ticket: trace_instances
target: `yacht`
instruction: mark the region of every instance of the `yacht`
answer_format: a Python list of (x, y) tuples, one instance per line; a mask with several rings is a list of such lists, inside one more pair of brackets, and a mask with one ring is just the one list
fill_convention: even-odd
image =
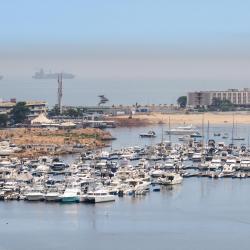
[(25, 198), (26, 200), (31, 201), (40, 201), (44, 200), (44, 193), (39, 189), (33, 188), (35, 189), (33, 189), (27, 193), (26, 192)]
[(61, 200), (61, 194), (56, 190), (52, 190), (54, 189), (50, 190), (46, 193), (44, 197), (46, 201), (57, 201)]
[(194, 127), (191, 125), (187, 126), (181, 126), (167, 130), (166, 132), (167, 134), (176, 135), (186, 135), (197, 134), (198, 132), (195, 127)]
[(250, 169), (250, 158), (243, 158), (242, 160), (241, 158), (240, 165), (240, 169), (246, 171), (246, 170), (249, 171)]
[(220, 174), (224, 177), (233, 177), (234, 175), (236, 170), (235, 169), (233, 164), (225, 164), (223, 167), (222, 172)]
[(110, 194), (105, 190), (95, 190), (97, 191), (93, 191), (89, 192), (85, 195), (83, 200), (81, 199), (82, 201), (92, 203), (96, 203), (109, 202), (117, 200), (115, 196)]
[(210, 170), (217, 170), (217, 169), (222, 167), (222, 163), (220, 158), (213, 158), (211, 162), (209, 163), (208, 168)]
[(75, 186), (73, 185), (68, 187), (67, 187), (63, 194), (63, 195), (60, 196), (61, 200), (61, 202), (65, 203), (74, 202), (79, 202), (80, 200), (80, 196), (81, 192), (79, 186)]

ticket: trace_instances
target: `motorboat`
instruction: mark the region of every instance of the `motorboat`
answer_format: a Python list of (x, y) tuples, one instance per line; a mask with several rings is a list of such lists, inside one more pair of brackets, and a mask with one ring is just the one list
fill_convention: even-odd
[(149, 131), (146, 133), (142, 133), (141, 132), (140, 137), (151, 138), (155, 138), (156, 137), (156, 133), (153, 131)]
[(25, 198), (26, 200), (31, 201), (40, 201), (44, 200), (44, 193), (39, 189), (33, 188), (35, 189), (33, 189), (27, 193), (26, 192)]
[(215, 132), (214, 135), (216, 137), (221, 136), (221, 133), (217, 132)]
[(211, 162), (209, 162), (208, 169), (211, 170), (217, 170), (217, 169), (222, 167), (222, 163), (220, 158), (213, 158)]
[(91, 191), (89, 192), (85, 195), (83, 195), (83, 200), (81, 196), (81, 201), (91, 203), (98, 203), (107, 202), (111, 202), (116, 200), (116, 198), (115, 196), (110, 194), (105, 190), (101, 189), (102, 190)]
[(164, 173), (164, 171), (162, 170), (156, 169), (158, 170), (154, 170), (150, 173), (152, 178), (157, 178), (163, 175)]
[(192, 160), (194, 162), (201, 162), (202, 158), (202, 154), (200, 153), (193, 153)]
[(159, 179), (159, 183), (161, 183), (163, 185), (172, 185), (179, 184), (183, 181), (183, 177), (178, 173), (166, 173), (164, 177), (160, 177)]
[(202, 138), (202, 136), (198, 131), (193, 133), (190, 135), (190, 138)]
[(61, 202), (66, 203), (77, 202), (81, 201), (80, 200), (81, 191), (79, 186), (77, 186), (71, 185), (73, 186), (68, 186), (65, 190), (63, 194), (63, 195), (60, 196), (61, 200)]
[(245, 158), (241, 159), (240, 163), (239, 168), (244, 171), (249, 171), (250, 169), (250, 158)]
[(235, 173), (236, 170), (235, 169), (233, 164), (225, 164), (223, 167), (222, 172), (221, 170), (221, 175), (224, 177), (233, 177)]
[(54, 189), (50, 190), (44, 195), (44, 197), (46, 201), (60, 201), (61, 199), (61, 194), (56, 190), (52, 190)]
[(222, 139), (228, 139), (229, 137), (228, 133), (225, 133), (222, 135)]
[(187, 126), (181, 126), (167, 130), (166, 133), (172, 135), (190, 135), (198, 132), (195, 127), (194, 127), (191, 125)]

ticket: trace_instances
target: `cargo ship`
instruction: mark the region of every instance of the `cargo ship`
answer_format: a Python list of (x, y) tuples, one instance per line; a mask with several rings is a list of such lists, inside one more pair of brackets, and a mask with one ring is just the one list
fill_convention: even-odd
[(58, 73), (47, 73), (42, 69), (39, 70), (41, 71), (35, 72), (35, 73), (32, 77), (32, 78), (37, 79), (57, 79), (58, 77), (58, 75), (62, 75), (62, 78), (65, 79), (72, 79), (76, 76), (72, 75), (74, 74), (62, 72)]

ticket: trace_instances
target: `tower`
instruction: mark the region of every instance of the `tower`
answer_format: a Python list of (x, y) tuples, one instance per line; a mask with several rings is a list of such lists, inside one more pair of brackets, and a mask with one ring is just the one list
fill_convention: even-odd
[(59, 74), (58, 77), (58, 106), (60, 114), (62, 114), (62, 98), (63, 94), (62, 87), (63, 89), (62, 82), (62, 74)]

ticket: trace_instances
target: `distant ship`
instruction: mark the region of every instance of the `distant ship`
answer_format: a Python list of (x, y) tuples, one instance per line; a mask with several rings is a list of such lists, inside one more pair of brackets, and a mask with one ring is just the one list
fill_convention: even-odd
[(4, 79), (3, 78), (2, 74), (1, 76), (0, 74), (0, 80)]
[(32, 77), (32, 78), (37, 79), (57, 79), (58, 77), (58, 75), (62, 75), (62, 78), (65, 79), (73, 79), (75, 76), (73, 74), (67, 73), (61, 72), (63, 73), (45, 73), (43, 69), (40, 69), (40, 71), (36, 72), (35, 73)]

